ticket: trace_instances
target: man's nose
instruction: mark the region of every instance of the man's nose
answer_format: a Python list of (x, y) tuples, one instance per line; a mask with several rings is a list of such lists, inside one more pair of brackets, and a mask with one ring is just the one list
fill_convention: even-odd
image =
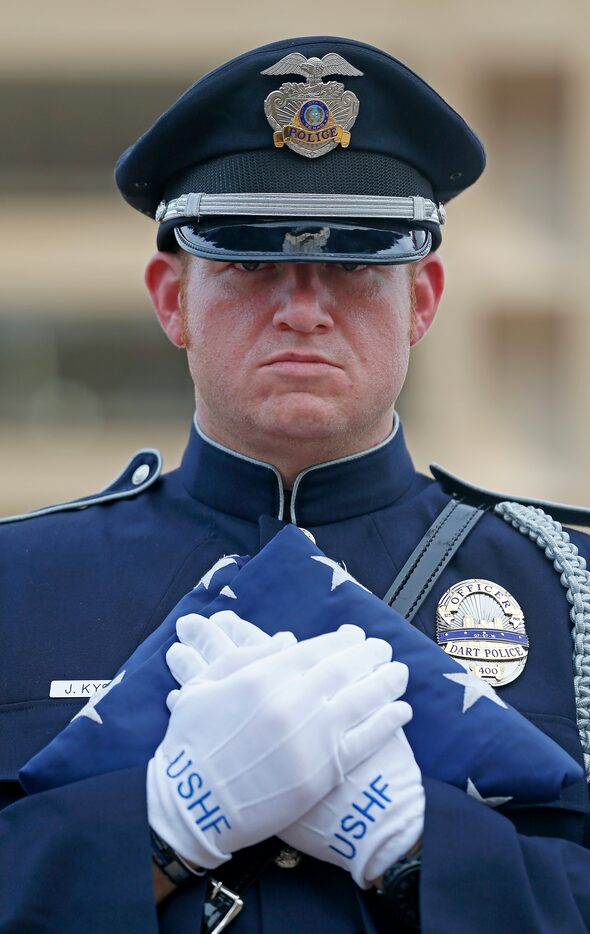
[(300, 264), (287, 264), (282, 268), (280, 282), (277, 286), (276, 307), (273, 317), (273, 325), (282, 330), (293, 330), (306, 333), (330, 331), (333, 327), (334, 321), (330, 310), (334, 297), (323, 281), (317, 264), (311, 263)]

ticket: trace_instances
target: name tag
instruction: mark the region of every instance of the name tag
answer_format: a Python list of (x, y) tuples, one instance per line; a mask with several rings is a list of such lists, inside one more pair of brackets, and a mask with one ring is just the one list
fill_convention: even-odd
[(89, 698), (93, 696), (100, 690), (105, 688), (111, 683), (110, 680), (55, 680), (51, 681), (49, 698)]

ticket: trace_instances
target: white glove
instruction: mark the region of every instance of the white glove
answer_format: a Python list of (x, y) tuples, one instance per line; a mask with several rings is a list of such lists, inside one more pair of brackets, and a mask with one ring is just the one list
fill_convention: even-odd
[[(342, 867), (351, 873), (357, 884), (364, 888), (411, 848), (422, 834), (424, 819), (424, 796), (419, 769), (401, 727), (377, 753), (357, 767), (307, 814), (279, 834), (285, 842), (307, 854)], [(172, 673), (181, 684), (196, 676), (209, 679), (219, 678), (256, 658), (254, 652), (277, 651), (283, 638), (288, 645), (289, 633), (277, 634), (274, 639), (231, 611), (221, 611), (208, 619), (193, 614), (179, 620), (177, 630), (181, 643), (175, 643), (166, 656)], [(169, 694), (169, 706), (171, 711), (179, 691)]]
[[(272, 637), (248, 621), (241, 618), (234, 611), (224, 610), (213, 614), (210, 618), (194, 613), (178, 618), (176, 627), (178, 642), (173, 643), (166, 653), (166, 661), (173, 677), (182, 685), (200, 675), (210, 680), (216, 680), (250, 663), (296, 643), (295, 636), (289, 632), (279, 632)], [(168, 707), (171, 712), (180, 692), (173, 689), (166, 698)]]
[(342, 780), (344, 774), (370, 756), (410, 715), (410, 708), (403, 702), (390, 703), (390, 698), (398, 696), (407, 676), (405, 666), (388, 663), (392, 652), (387, 642), (365, 638), (362, 629), (349, 626), (293, 646), (256, 661), (214, 682), (197, 677), (182, 688), (173, 709), (166, 735), (148, 766), (147, 785), (148, 819), (155, 831), (186, 859), (210, 869), (227, 860), (233, 852), (275, 834), (310, 809)]
[(339, 785), (294, 824), (280, 832), (279, 836), (289, 845), (310, 855), (341, 867), (349, 872), (360, 887), (366, 888), (415, 844), (422, 834), (424, 823), (424, 793), (421, 781), (421, 774), (403, 730), (399, 728), (380, 750), (347, 774)]
[[(422, 834), (424, 819), (424, 796), (420, 772), (401, 727), (378, 752), (355, 769), (307, 814), (279, 835), (285, 842), (307, 854), (342, 867), (351, 873), (358, 885), (364, 887), (409, 850)], [(194, 614), (180, 619), (177, 629), (180, 642), (172, 646), (166, 658), (172, 672), (181, 685), (194, 676), (215, 679), (255, 659), (254, 650), (270, 652), (280, 647), (271, 643), (290, 637), (288, 633), (277, 634), (273, 639), (232, 611), (222, 611), (207, 619)], [(169, 694), (169, 705), (172, 710), (175, 697), (180, 691)]]

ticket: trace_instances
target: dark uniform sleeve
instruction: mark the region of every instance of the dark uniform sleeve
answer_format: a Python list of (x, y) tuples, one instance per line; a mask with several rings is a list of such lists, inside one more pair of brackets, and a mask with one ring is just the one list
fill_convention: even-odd
[(135, 768), (115, 772), (21, 799), (0, 812), (0, 929), (3, 933), (44, 932), (67, 934), (83, 931), (114, 934), (148, 934), (159, 931), (152, 887), (152, 870), (145, 795), (145, 768)]
[(456, 934), (538, 934), (555, 934), (558, 930), (576, 934), (590, 930), (590, 852), (582, 846), (564, 839), (525, 835), (518, 832), (509, 818), (478, 802), (454, 787), (426, 779), (426, 809), (421, 880), (421, 917), (423, 934), (439, 934), (444, 931)]

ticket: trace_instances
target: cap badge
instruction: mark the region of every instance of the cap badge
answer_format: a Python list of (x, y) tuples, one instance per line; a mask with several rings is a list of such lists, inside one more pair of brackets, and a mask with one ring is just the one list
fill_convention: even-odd
[(448, 654), (495, 687), (503, 686), (516, 679), (522, 672), (526, 664), (529, 644), (524, 623), (524, 617), (521, 607), (507, 590), (490, 581), (482, 579), (469, 579), (456, 584), (445, 593), (439, 602), (436, 615), (437, 633), (437, 642)]
[(328, 53), (321, 59), (314, 57), (307, 59), (301, 53), (293, 52), (262, 72), (263, 75), (298, 74), (306, 76), (306, 82), (286, 82), (269, 94), (264, 103), (264, 110), (269, 123), (274, 130), (274, 145), (278, 148), (285, 146), (310, 159), (326, 154), (339, 144), (345, 148), (350, 144), (350, 131), (358, 115), (359, 101), (355, 94), (336, 81), (323, 82), (322, 78), (330, 74), (353, 76), (363, 76), (362, 72), (350, 64), (338, 53)]

